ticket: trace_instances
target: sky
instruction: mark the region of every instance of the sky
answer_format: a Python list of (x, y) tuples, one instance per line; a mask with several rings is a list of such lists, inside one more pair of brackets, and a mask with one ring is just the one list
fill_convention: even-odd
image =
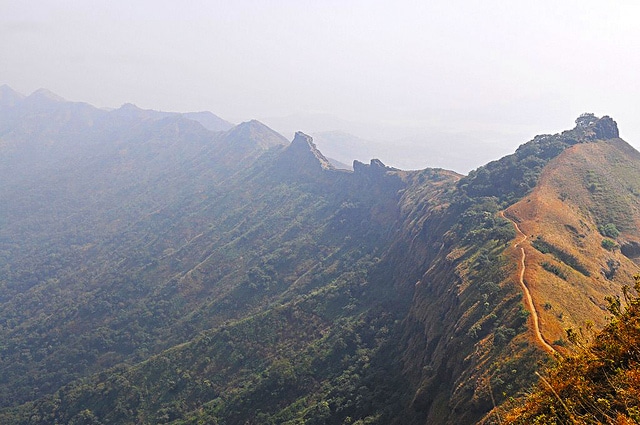
[(374, 1), (238, 0), (234, 1), (100, 0), (0, 0), (0, 82), (28, 95), (42, 86), (69, 100), (86, 102), (101, 107), (116, 107), (131, 102), (142, 108), (182, 112), (207, 110), (235, 123), (257, 118), (289, 136), (294, 129), (303, 131), (342, 130), (384, 146), (391, 162), (409, 168), (444, 165), (428, 154), (433, 145), (468, 159), (454, 166), (463, 173), (499, 155), (508, 153), (537, 134), (554, 133), (573, 127), (575, 118), (583, 112), (612, 116), (618, 123), (622, 137), (637, 148), (640, 144), (640, 81), (640, 1), (506, 1), (490, 0)]

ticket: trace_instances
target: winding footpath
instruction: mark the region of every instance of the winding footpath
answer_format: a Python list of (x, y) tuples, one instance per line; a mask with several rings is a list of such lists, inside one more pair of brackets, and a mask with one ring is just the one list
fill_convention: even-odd
[[(520, 247), (521, 252), (521, 256), (519, 278), (519, 282), (524, 293), (528, 310), (530, 311), (533, 322), (533, 329), (535, 337), (544, 349), (551, 354), (556, 354), (557, 352), (544, 338), (540, 330), (538, 313), (534, 305), (531, 294), (525, 283), (524, 278), (526, 267), (525, 261), (526, 259), (526, 255), (524, 247)], [(514, 248), (518, 248), (519, 245), (526, 241), (528, 237), (521, 231), (516, 221), (506, 216), (503, 211), (499, 211), (499, 215), (504, 218), (512, 222), (516, 231), (522, 238), (514, 244)]]

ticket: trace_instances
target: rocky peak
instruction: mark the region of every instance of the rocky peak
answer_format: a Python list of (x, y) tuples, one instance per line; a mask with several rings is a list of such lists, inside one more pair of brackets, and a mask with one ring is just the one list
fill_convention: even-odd
[(594, 131), (597, 139), (604, 139), (619, 138), (619, 131), (616, 123), (610, 116), (604, 116), (594, 124)]
[(293, 140), (288, 149), (293, 155), (303, 162), (309, 165), (315, 166), (319, 165), (321, 169), (331, 169), (335, 168), (330, 163), (330, 162), (317, 148), (313, 141), (312, 137), (302, 132), (296, 132)]
[(372, 159), (369, 164), (365, 164), (356, 160), (353, 163), (354, 176), (356, 181), (363, 185), (369, 190), (375, 188), (375, 192), (379, 194), (383, 192), (392, 193), (396, 193), (403, 185), (402, 181), (397, 172), (398, 169), (392, 167), (386, 166), (383, 162), (378, 159)]
[(316, 147), (311, 137), (301, 132), (296, 132), (294, 138), (291, 142), (281, 153), (276, 163), (278, 174), (285, 178), (303, 179), (304, 180), (310, 179), (316, 181), (327, 181), (328, 175), (327, 171), (335, 169), (328, 160)]
[(605, 140), (619, 137), (619, 131), (616, 123), (610, 116), (604, 116), (600, 118), (591, 113), (584, 113), (576, 119), (576, 130), (577, 130), (583, 133), (583, 137), (587, 140)]
[(389, 171), (398, 171), (398, 169), (392, 167), (386, 166), (383, 162), (378, 159), (372, 159), (368, 165), (356, 160), (353, 163), (353, 168), (355, 173), (360, 173), (374, 175), (383, 174)]

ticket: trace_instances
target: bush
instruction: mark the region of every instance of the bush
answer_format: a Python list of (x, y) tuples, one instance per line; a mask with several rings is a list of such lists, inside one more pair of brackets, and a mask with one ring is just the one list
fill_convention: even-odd
[(503, 345), (510, 341), (516, 334), (516, 331), (503, 325), (502, 325), (495, 329), (494, 340), (497, 345)]
[(601, 244), (603, 248), (609, 251), (611, 251), (615, 250), (618, 246), (613, 240), (609, 239), (603, 239), (602, 243)]
[(568, 279), (567, 278), (566, 273), (559, 267), (553, 264), (547, 263), (549, 262), (544, 262), (543, 264), (542, 262), (542, 267), (547, 271), (559, 277), (564, 280)]
[(598, 227), (599, 232), (604, 236), (614, 239), (618, 237), (620, 233), (615, 224), (611, 223), (602, 226)]
[(539, 237), (531, 242), (532, 246), (542, 253), (545, 254), (551, 254), (557, 259), (587, 277), (589, 277), (590, 273), (585, 266), (580, 263), (577, 258), (548, 242), (544, 240), (539, 236)]

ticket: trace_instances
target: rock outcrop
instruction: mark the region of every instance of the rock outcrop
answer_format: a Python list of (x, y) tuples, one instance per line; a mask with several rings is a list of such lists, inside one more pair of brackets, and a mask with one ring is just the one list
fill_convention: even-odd
[(587, 141), (600, 140), (606, 140), (620, 137), (619, 136), (619, 131), (616, 123), (610, 116), (604, 116), (600, 119), (591, 113), (585, 113), (576, 119), (576, 130), (583, 132), (583, 136)]

